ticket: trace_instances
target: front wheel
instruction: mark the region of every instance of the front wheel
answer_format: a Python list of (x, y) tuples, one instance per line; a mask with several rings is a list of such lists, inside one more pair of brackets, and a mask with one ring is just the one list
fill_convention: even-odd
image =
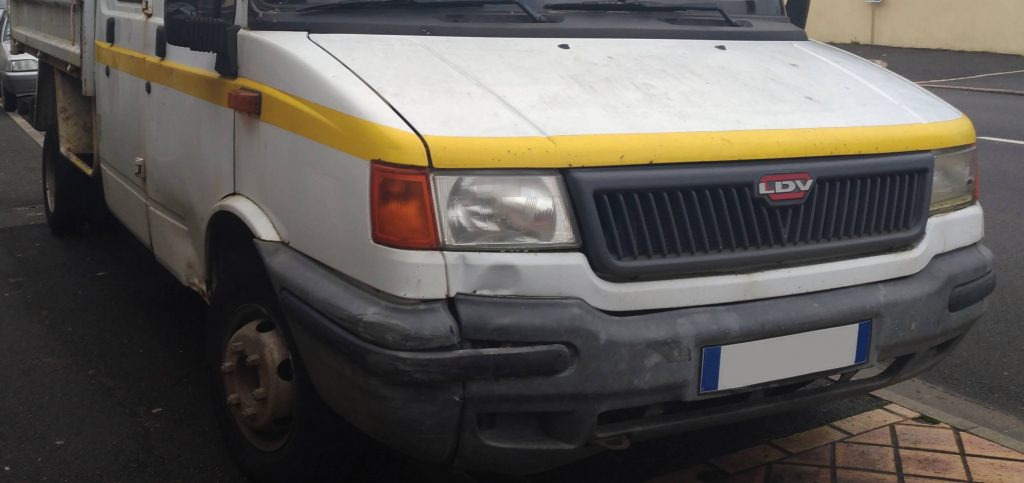
[(349, 469), (359, 445), (356, 431), (339, 420), (321, 401), (307, 377), (291, 343), (272, 292), (258, 287), (240, 287), (231, 294), (215, 294), (211, 306), (210, 349), (217, 394), (214, 404), (230, 450), (244, 471), (258, 481), (321, 481), (341, 479)]
[(52, 233), (57, 236), (68, 236), (79, 233), (82, 223), (80, 202), (86, 176), (76, 170), (60, 152), (59, 145), (59, 136), (55, 125), (45, 132), (42, 154), (42, 184), (44, 208), (47, 223)]

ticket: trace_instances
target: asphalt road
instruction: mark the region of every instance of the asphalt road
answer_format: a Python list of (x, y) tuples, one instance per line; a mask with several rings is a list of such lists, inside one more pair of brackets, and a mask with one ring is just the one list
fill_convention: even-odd
[[(204, 307), (201, 300), (172, 279), (142, 246), (121, 229), (63, 241), (51, 237), (39, 217), (39, 148), (8, 117), (0, 115), (0, 481), (245, 481), (224, 450), (210, 407), (211, 397), (200, 355)], [(1000, 283), (989, 315), (947, 361), (926, 376), (927, 380), (999, 408), (1024, 414), (1020, 319), (1024, 260), (1016, 242), (1023, 231), (1020, 205), (1024, 146), (982, 141), (984, 202), (989, 216), (989, 244), (999, 255)], [(531, 481), (634, 482), (753, 444), (758, 441), (802, 430), (884, 404), (871, 396), (864, 396), (806, 410), (642, 444), (624, 452), (607, 453), (536, 478)], [(1024, 112), (1024, 98), (949, 92), (939, 93), (972, 115), (981, 135), (1024, 139), (1019, 112)], [(453, 476), (444, 469), (425, 466), (375, 448), (357, 469), (360, 481), (502, 481), (485, 475)]]

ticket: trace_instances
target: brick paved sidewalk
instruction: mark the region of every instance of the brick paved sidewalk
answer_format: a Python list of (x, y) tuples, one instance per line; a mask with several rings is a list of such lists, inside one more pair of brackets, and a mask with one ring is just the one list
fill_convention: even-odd
[(647, 483), (724, 482), (800, 482), (871, 483), (878, 482), (907, 483), (953, 481), (1024, 483), (1024, 453), (1010, 449), (892, 403), (883, 409), (877, 409), (810, 430), (768, 442), (674, 473), (655, 478)]

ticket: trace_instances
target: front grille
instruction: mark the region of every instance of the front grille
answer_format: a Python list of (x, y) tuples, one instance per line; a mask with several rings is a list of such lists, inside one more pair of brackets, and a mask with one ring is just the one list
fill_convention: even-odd
[[(769, 163), (726, 163), (684, 166), (604, 169), (571, 171), (566, 175), (582, 222), (586, 251), (597, 272), (606, 278), (636, 279), (753, 268), (874, 252), (909, 246), (921, 237), (927, 220), (931, 181), (931, 155), (916, 154), (875, 158)], [(815, 182), (802, 200), (770, 201), (757, 194), (756, 184), (763, 175), (809, 172)]]
[(819, 181), (804, 203), (794, 206), (772, 208), (759, 202), (750, 185), (670, 190), (612, 192), (595, 194), (608, 251), (618, 260), (705, 255), (822, 243), (838, 240), (859, 238), (908, 231), (920, 221), (924, 172), (911, 172), (877, 176), (865, 176)]

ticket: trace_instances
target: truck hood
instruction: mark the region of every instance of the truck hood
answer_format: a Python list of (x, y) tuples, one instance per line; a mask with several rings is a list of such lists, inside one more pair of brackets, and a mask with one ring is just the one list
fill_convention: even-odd
[(911, 82), (852, 54), (815, 42), (729, 41), (641, 39), (519, 39), (315, 34), (309, 37), (359, 76), (396, 110), (426, 141), (434, 166), (551, 167), (798, 157), (930, 149), (974, 142), (973, 128), (960, 112)]

